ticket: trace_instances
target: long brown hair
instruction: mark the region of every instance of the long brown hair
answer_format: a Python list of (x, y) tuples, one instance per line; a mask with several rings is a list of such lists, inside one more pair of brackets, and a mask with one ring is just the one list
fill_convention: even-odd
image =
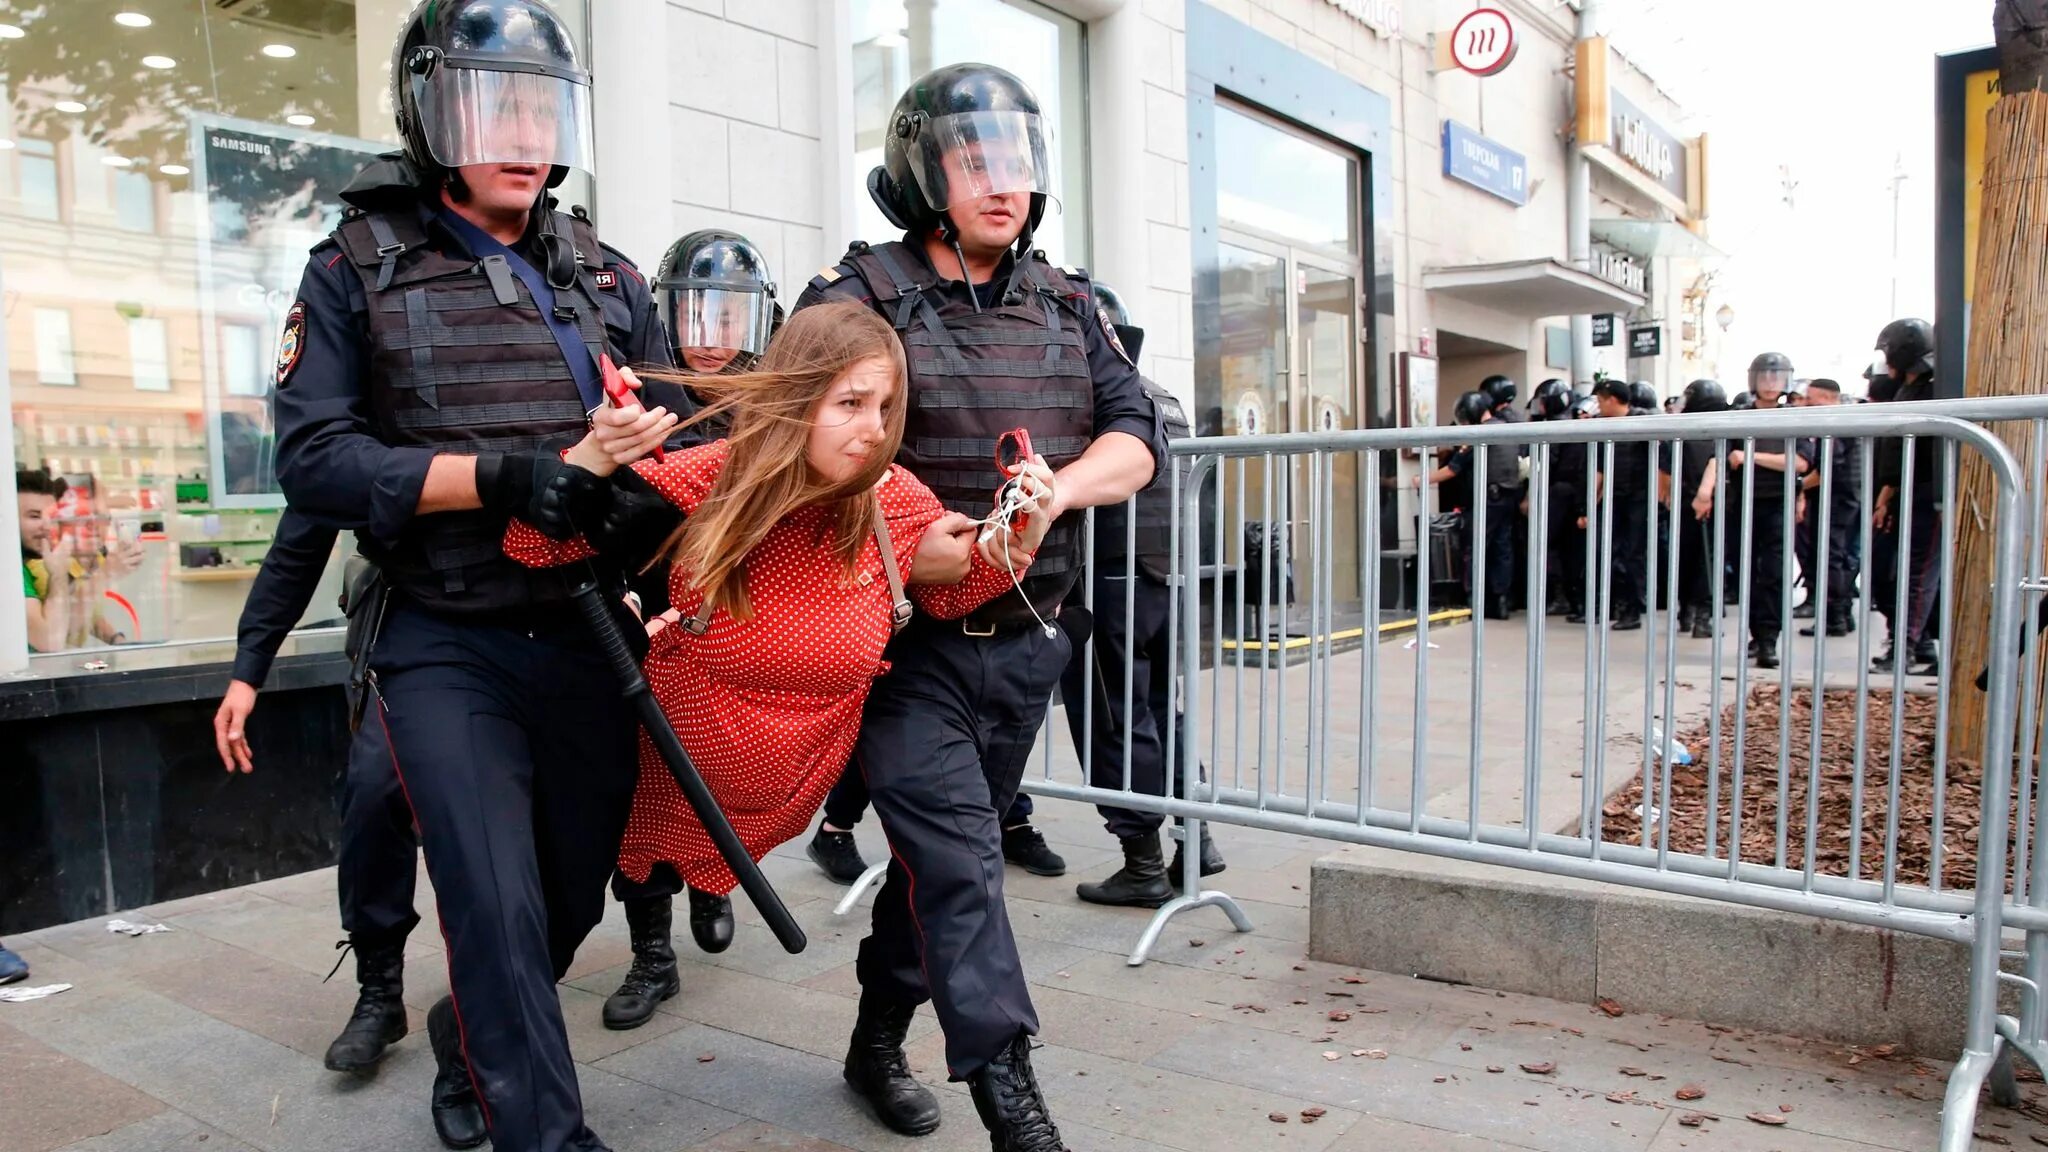
[[(830, 505), (827, 534), (817, 542), (837, 554), (851, 579), (865, 542), (874, 534), (878, 507), (872, 493), (899, 449), (904, 431), (907, 382), (903, 350), (893, 329), (865, 305), (849, 301), (821, 303), (795, 313), (776, 335), (757, 370), (726, 376), (700, 377), (648, 372), (647, 376), (689, 386), (710, 403), (688, 422), (692, 424), (729, 414), (728, 456), (705, 501), (670, 538), (653, 563), (670, 560), (705, 597), (700, 620), (722, 605), (741, 621), (753, 616), (745, 575), (745, 560), (780, 520), (800, 509), (821, 503)], [(893, 388), (884, 410), (884, 437), (862, 470), (845, 481), (831, 482), (813, 473), (806, 455), (816, 407), (843, 375), (860, 362), (879, 357), (893, 365)]]

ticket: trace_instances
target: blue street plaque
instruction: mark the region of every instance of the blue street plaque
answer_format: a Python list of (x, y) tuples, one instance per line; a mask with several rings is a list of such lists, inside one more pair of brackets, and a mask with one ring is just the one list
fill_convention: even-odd
[(1461, 181), (1519, 207), (1528, 203), (1528, 170), (1525, 156), (1455, 121), (1445, 119), (1442, 130), (1443, 173), (1446, 177)]

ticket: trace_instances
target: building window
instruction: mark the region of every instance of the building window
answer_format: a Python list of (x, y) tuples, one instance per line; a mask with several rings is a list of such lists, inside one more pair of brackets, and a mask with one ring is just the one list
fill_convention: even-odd
[(36, 369), (38, 382), (43, 385), (72, 386), (77, 384), (70, 314), (68, 310), (52, 308), (36, 308), (34, 312)]
[(1081, 22), (1026, 0), (852, 0), (855, 160), (849, 177), (856, 182), (857, 232), (870, 241), (893, 237), (898, 232), (874, 206), (865, 189), (869, 171), (881, 164), (884, 134), (896, 102), (911, 81), (937, 67), (971, 61), (993, 64), (1018, 76), (1037, 96), (1057, 149), (1058, 207), (1050, 205), (1036, 238), (1056, 264), (1080, 264), (1088, 261), (1088, 194), (1085, 68), (1085, 29)]
[(222, 326), (222, 377), (228, 396), (264, 398), (268, 396), (271, 378), (265, 370), (267, 359), (258, 330), (248, 325), (231, 324)]
[(145, 173), (124, 170), (113, 172), (113, 185), (117, 226), (126, 231), (153, 233), (156, 229), (155, 186)]
[(133, 317), (127, 323), (133, 387), (138, 391), (169, 392), (171, 388), (165, 321), (156, 318)]
[(26, 218), (48, 221), (57, 220), (60, 214), (58, 167), (54, 145), (46, 140), (25, 139), (20, 141), (16, 150), (19, 178), (20, 210)]

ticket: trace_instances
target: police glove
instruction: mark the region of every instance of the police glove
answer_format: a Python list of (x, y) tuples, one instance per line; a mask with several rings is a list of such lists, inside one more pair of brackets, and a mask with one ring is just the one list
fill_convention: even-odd
[(516, 454), (483, 453), (476, 460), (476, 486), (483, 508), (521, 518), (551, 539), (566, 540), (577, 534), (581, 524), (594, 523), (602, 517), (608, 484), (593, 473), (565, 461), (556, 453)]
[(639, 571), (655, 558), (684, 519), (684, 513), (661, 494), (633, 468), (622, 468), (612, 475), (594, 516), (576, 521), (593, 548), (629, 572)]

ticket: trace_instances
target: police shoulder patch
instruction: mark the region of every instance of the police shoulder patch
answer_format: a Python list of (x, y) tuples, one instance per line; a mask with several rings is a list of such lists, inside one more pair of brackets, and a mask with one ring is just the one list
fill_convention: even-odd
[(599, 289), (616, 290), (619, 282), (617, 271), (606, 269), (594, 273), (594, 282)]
[(1113, 351), (1128, 365), (1135, 368), (1135, 360), (1121, 342), (1113, 322), (1106, 309), (1098, 305), (1096, 309), (1096, 315), (1103, 333)]
[(276, 382), (280, 387), (287, 381), (299, 362), (303, 351), (306, 325), (306, 309), (303, 301), (295, 301), (286, 319), (279, 341), (276, 359)]

